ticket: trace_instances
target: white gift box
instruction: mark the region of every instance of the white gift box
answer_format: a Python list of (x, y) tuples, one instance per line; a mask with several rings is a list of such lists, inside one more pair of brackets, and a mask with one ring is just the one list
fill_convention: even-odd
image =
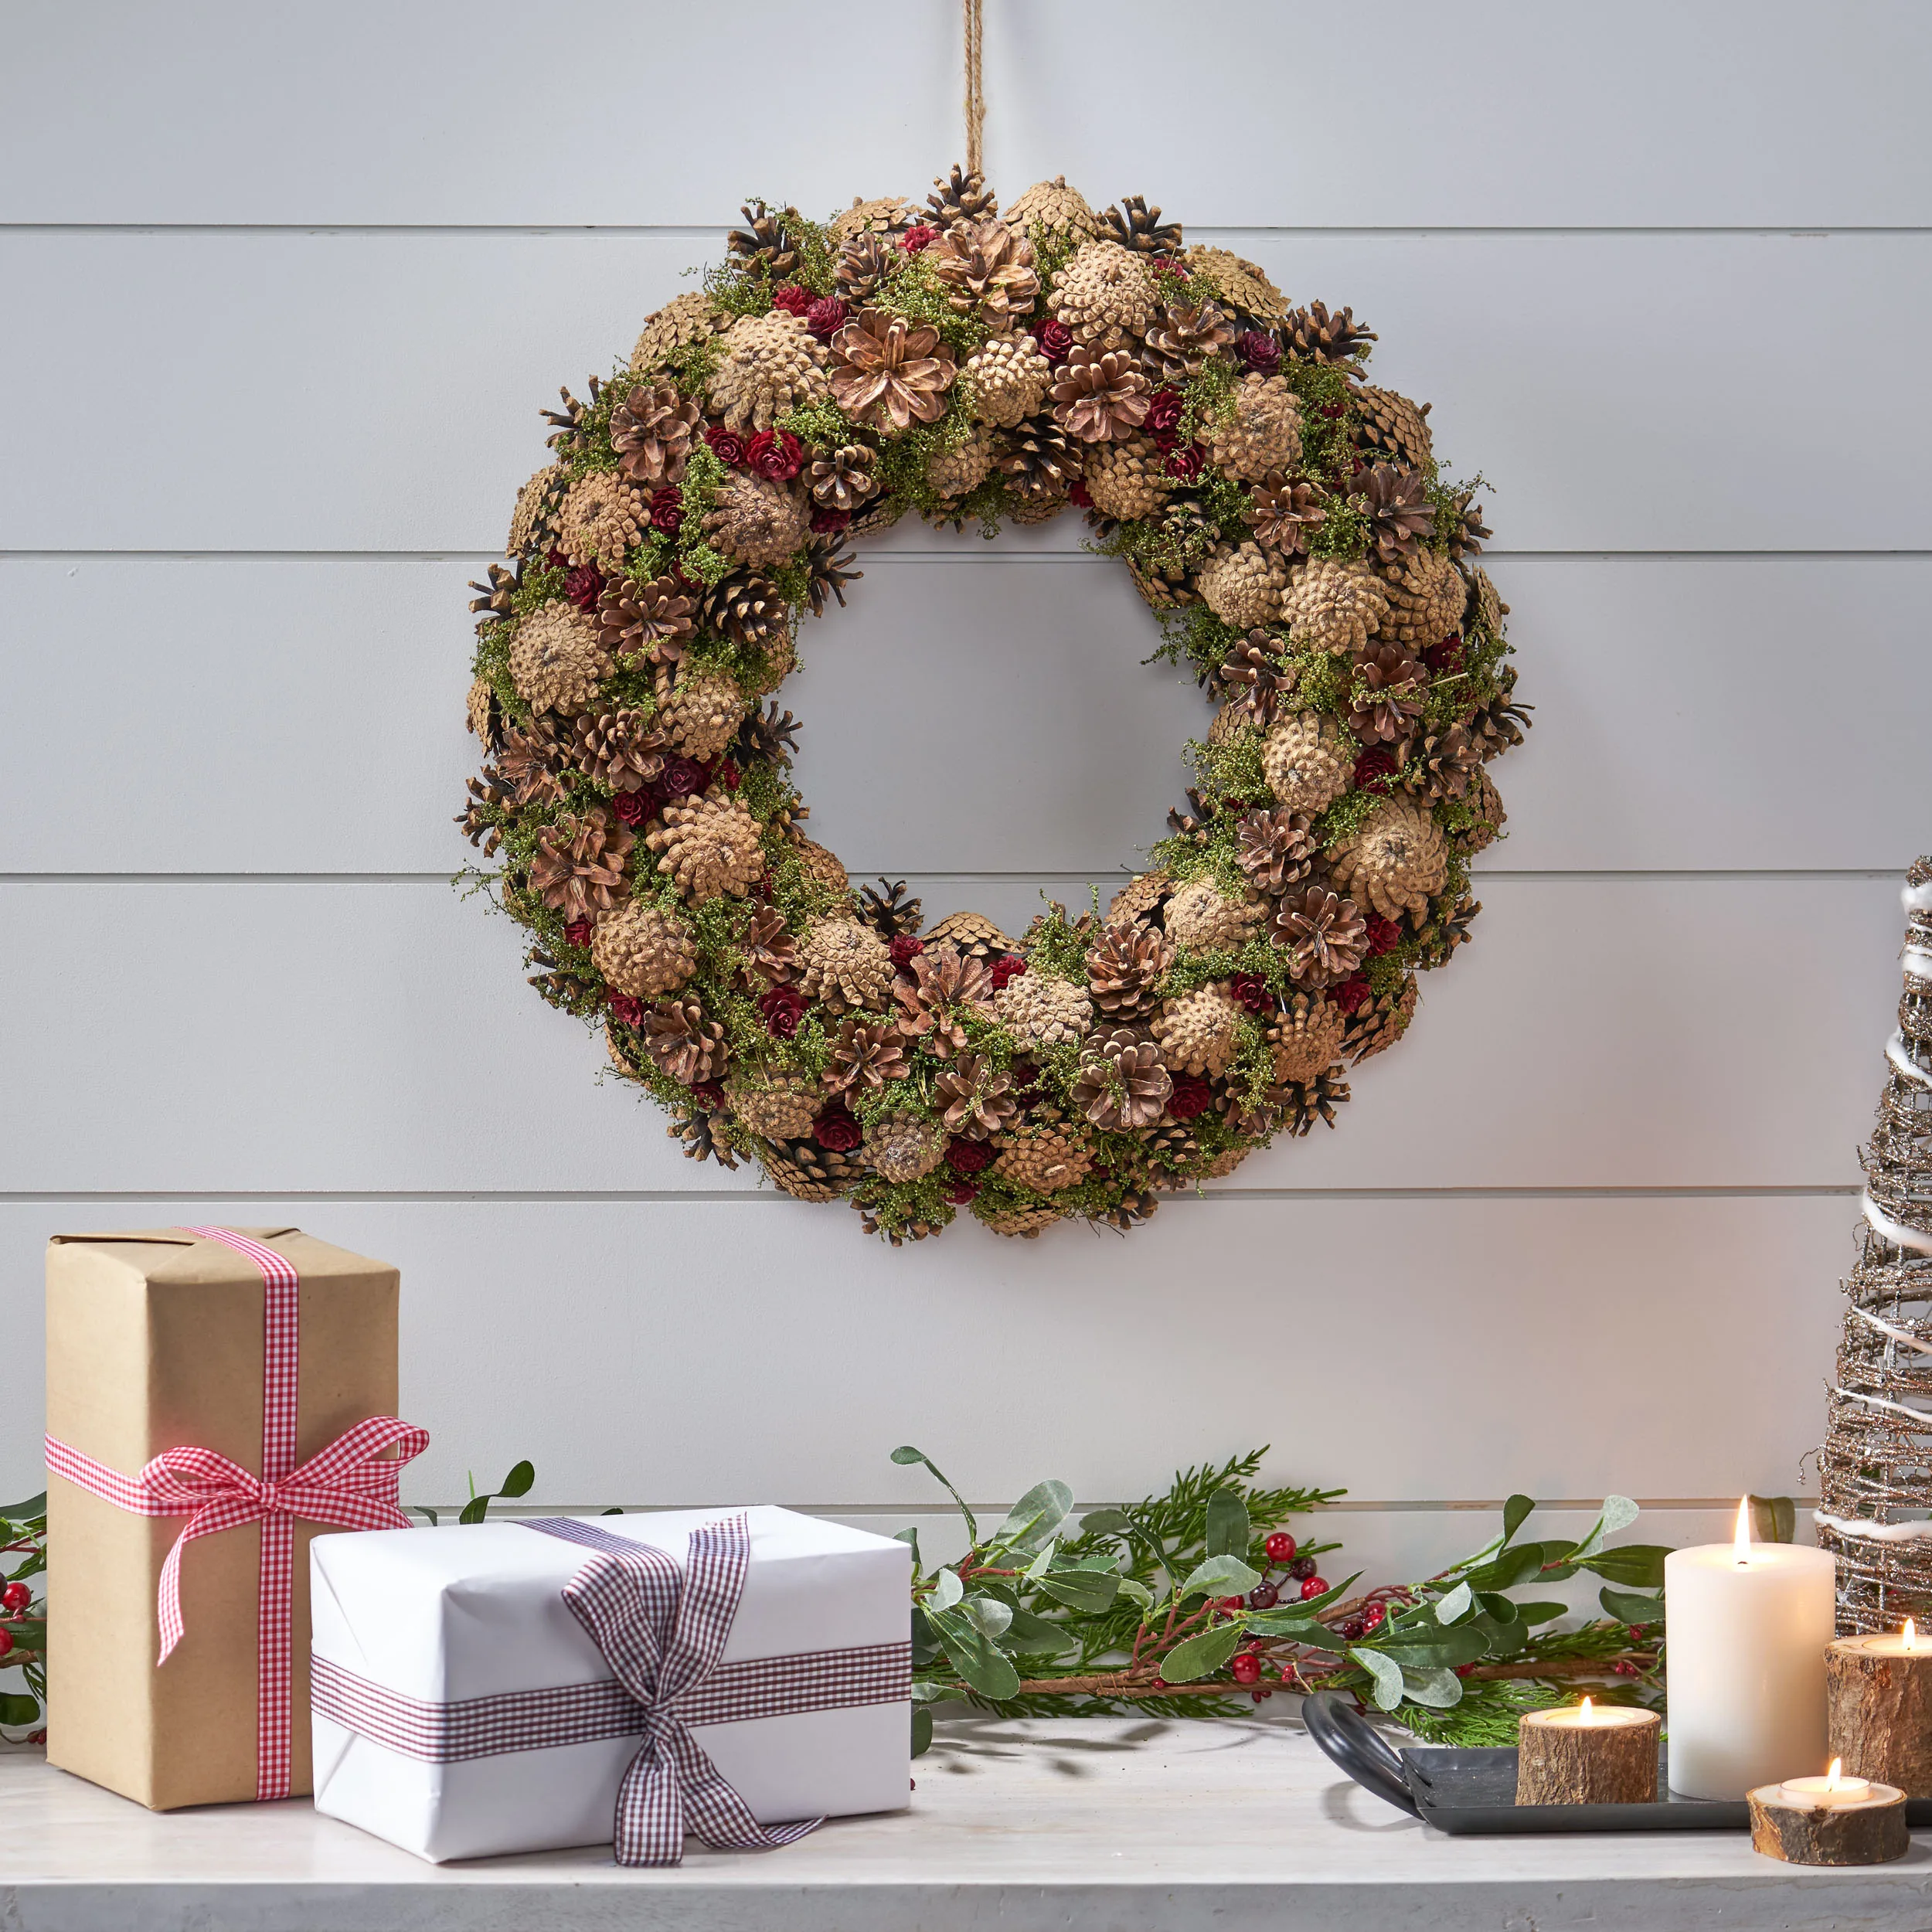
[[(311, 1545), (315, 1806), (434, 1862), (611, 1842), (617, 1787), (643, 1740), (635, 1707), (560, 1593), (596, 1552), (510, 1521), (473, 1526), (327, 1536)], [(719, 1682), (778, 1682), (798, 1675), (783, 1665), (733, 1674), (730, 1666), (793, 1657), (824, 1664), (824, 1653), (872, 1651), (875, 1681), (891, 1683), (890, 1700), (693, 1723), (691, 1733), (760, 1825), (903, 1808), (910, 1804), (909, 1549), (905, 1543), (770, 1506), (587, 1519), (599, 1530), (662, 1550), (683, 1567), (692, 1529), (732, 1515), (746, 1517), (751, 1551), (742, 1594), (716, 1674)], [(568, 1734), (579, 1741), (532, 1743), (533, 1736)]]

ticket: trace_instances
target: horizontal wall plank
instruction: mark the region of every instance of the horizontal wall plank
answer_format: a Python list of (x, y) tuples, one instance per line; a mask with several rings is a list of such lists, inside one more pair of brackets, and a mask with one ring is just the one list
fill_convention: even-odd
[[(471, 638), (461, 563), (77, 560), (0, 562), (0, 629), (14, 638), (13, 702), (35, 724), (0, 767), (7, 870), (42, 872), (381, 872), (454, 869), (470, 852), (451, 823), (479, 751), (460, 719)], [(1600, 562), (1513, 559), (1496, 563), (1536, 722), (1527, 744), (1495, 768), (1511, 813), (1510, 836), (1481, 862), (1504, 870), (1901, 869), (1928, 840), (1919, 723), (1932, 709), (1932, 665), (1918, 631), (1932, 588), (1932, 560)], [(1051, 872), (1097, 876), (1137, 862), (1186, 783), (1180, 749), (1208, 716), (1192, 679), (1146, 658), (1158, 632), (1118, 566), (1097, 559), (1033, 560), (969, 550), (945, 563), (873, 551), (847, 611), (804, 627), (804, 665), (780, 699), (804, 719), (797, 771), (818, 832), (859, 873)], [(1713, 772), (1760, 774), (1767, 782), (1712, 784)]]
[[(1672, 1496), (1794, 1492), (1799, 1456), (1818, 1440), (1852, 1211), (1844, 1200), (1485, 1200), (1178, 1202), (1128, 1239), (940, 1241), (897, 1252), (860, 1240), (846, 1218), (791, 1202), (756, 1213), (711, 1205), (227, 1202), (0, 1205), (0, 1266), (22, 1353), (31, 1352), (45, 1236), (70, 1228), (289, 1220), (403, 1270), (402, 1411), (434, 1438), (409, 1481), (413, 1496), (450, 1497), (527, 1455), (539, 1471), (539, 1502), (872, 1503), (931, 1514), (937, 1494), (923, 1471), (890, 1464), (893, 1446), (915, 1441), (972, 1498), (1012, 1496), (1049, 1474), (1092, 1498), (1138, 1495), (1165, 1485), (1173, 1467), (1270, 1444), (1270, 1475), (1376, 1498)], [(37, 1388), (0, 1405), (0, 1464), (30, 1483), (38, 1459)], [(1480, 1522), (1430, 1527), (1433, 1549), (1461, 1544)]]
[[(503, 0), (250, 8), (232, 0), (148, 11), (66, 1), (13, 9), (8, 113), (0, 121), (0, 217), (32, 221), (620, 223), (719, 221), (753, 188), (822, 209), (862, 193), (917, 189), (960, 148), (958, 22), (946, 7), (896, 9), (889, 40), (873, 44), (877, 13), (849, 0), (808, 9), (743, 0), (728, 13), (599, 0), (547, 6), (534, 39), (530, 13)], [(1916, 84), (1932, 54), (1923, 11), (1894, 0), (1845, 0), (1825, 32), (1799, 0), (1679, 6), (1647, 0), (1608, 10), (1481, 0), (1451, 10), (1396, 0), (1356, 16), (1211, 2), (1177, 16), (1152, 0), (992, 0), (985, 25), (988, 166), (1009, 195), (1038, 175), (1065, 172), (1097, 199), (1145, 191), (1189, 223), (1471, 225), (1923, 223), (1928, 143)], [(814, 81), (767, 87), (720, 138), (719, 93), (736, 70)], [(678, 76), (652, 90), (649, 113), (610, 111), (609, 77)], [(1152, 67), (1165, 100), (1206, 106), (1213, 138), (1192, 114), (1121, 112), (1143, 95)]]
[[(545, 457), (539, 407), (627, 350), (643, 314), (671, 294), (702, 249), (692, 240), (573, 235), (82, 234), (0, 233), (0, 278), (36, 295), (16, 313), (0, 394), (12, 433), (0, 458), (0, 526), (12, 549), (491, 550), (501, 541), (515, 488)], [(1440, 454), (1494, 480), (1498, 540), (1512, 550), (1923, 549), (1932, 513), (1932, 476), (1914, 453), (1932, 437), (1932, 387), (1920, 349), (1920, 319), (1932, 298), (1932, 236), (1238, 236), (1294, 294), (1349, 304), (1382, 334), (1376, 372), (1393, 386), (1431, 401)], [(1769, 488), (1766, 479), (1840, 474), (1845, 420), (1838, 388), (1821, 379), (1810, 338), (1785, 318), (1823, 308), (1858, 317), (1861, 385), (1885, 399), (1886, 434), (1862, 446), (1854, 485), (1839, 489)], [(1685, 321), (1655, 328), (1633, 319), (1655, 311)]]
[[(26, 885), (0, 887), (0, 955), (12, 962), (5, 1063), (13, 1104), (0, 1120), (0, 1168), (11, 1191), (746, 1189), (750, 1179), (675, 1158), (655, 1108), (617, 1083), (595, 1083), (602, 1046), (523, 985), (519, 929), (437, 883)], [(1277, 1146), (1241, 1169), (1242, 1185), (1326, 1188), (1815, 1186), (1852, 1183), (1897, 995), (1897, 887), (1887, 879), (1638, 879), (1492, 880), (1475, 942), (1447, 971), (1427, 977), (1421, 1011), (1402, 1047), (1359, 1070), (1339, 1128)], [(930, 886), (915, 878), (935, 914), (966, 902), (1017, 927), (1039, 901), (1032, 885)]]

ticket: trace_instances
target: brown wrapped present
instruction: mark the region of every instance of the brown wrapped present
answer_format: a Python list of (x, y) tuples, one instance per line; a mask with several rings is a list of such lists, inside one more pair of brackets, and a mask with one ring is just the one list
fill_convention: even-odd
[(47, 1257), (48, 1512), (59, 1597), (48, 1649), (49, 1761), (156, 1809), (309, 1791), (308, 1544), (326, 1528), (406, 1527), (396, 1505), (396, 1470), (427, 1444), (427, 1435), (396, 1420), (399, 1270), (287, 1229), (177, 1229), (53, 1236)]

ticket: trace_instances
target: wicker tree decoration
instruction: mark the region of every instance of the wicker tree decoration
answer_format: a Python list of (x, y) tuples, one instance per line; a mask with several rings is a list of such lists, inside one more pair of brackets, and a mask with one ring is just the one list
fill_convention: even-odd
[(1903, 896), (1906, 921), (1899, 1027), (1886, 1045), (1886, 1072), (1873, 1133), (1860, 1155), (1866, 1179), (1856, 1263), (1844, 1287), (1848, 1302), (1819, 1464), (1818, 1541), (1838, 1556), (1839, 1630), (1846, 1634), (1897, 1628), (1907, 1615), (1932, 1627), (1932, 858), (1921, 858), (1909, 870)]
[[(994, 1233), (1027, 1236), (1063, 1218), (1126, 1229), (1154, 1212), (1160, 1191), (1227, 1176), (1256, 1148), (1334, 1121), (1348, 1069), (1397, 1042), (1416, 1009), (1418, 974), (1445, 963), (1470, 931), (1469, 862), (1504, 823), (1488, 762), (1523, 740), (1500, 597), (1476, 559), (1488, 533), (1471, 489), (1448, 479), (1426, 407), (1364, 380), (1372, 332), (1318, 302), (1294, 308), (1256, 264), (1196, 245), (1138, 196), (1100, 213), (1062, 179), (1036, 185), (1005, 210), (978, 172), (955, 168), (927, 201), (875, 196), (823, 223), (753, 203), (722, 266), (648, 318), (628, 363), (549, 412), (552, 459), (518, 493), (505, 564), (478, 587), (478, 641), (466, 713), (485, 755), (462, 819), (504, 907), (532, 934), (532, 985), (604, 1031), (612, 1066), (673, 1111), (672, 1131), (694, 1158), (754, 1158), (776, 1185), (803, 1199), (848, 1199), (894, 1243), (938, 1232), (964, 1209)], [(1100, 551), (1117, 556), (1216, 709), (1187, 756), (1195, 781), (1145, 870), (1079, 917), (1054, 905), (1016, 937), (966, 911), (927, 925), (903, 884), (857, 894), (836, 855), (810, 837), (790, 770), (798, 721), (770, 700), (797, 664), (800, 619), (842, 604), (857, 573), (845, 546), (912, 512), (958, 528), (1038, 522), (1082, 509)]]

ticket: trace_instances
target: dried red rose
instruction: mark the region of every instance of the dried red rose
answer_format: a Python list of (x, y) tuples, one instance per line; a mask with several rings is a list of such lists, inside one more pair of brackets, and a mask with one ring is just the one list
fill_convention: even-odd
[(796, 477), (803, 463), (799, 439), (790, 432), (767, 430), (755, 434), (745, 448), (746, 462), (753, 472), (770, 481), (785, 481)]
[(1385, 793), (1390, 791), (1397, 767), (1394, 756), (1387, 747), (1378, 745), (1364, 751), (1357, 759), (1353, 767), (1352, 779), (1355, 788)]
[(977, 1198), (978, 1189), (974, 1183), (963, 1180), (953, 1180), (942, 1184), (940, 1191), (942, 1199), (953, 1206), (965, 1206)]
[(727, 758), (719, 761), (713, 774), (716, 781), (731, 791), (737, 789), (742, 781), (742, 775), (734, 762)]
[(1258, 973), (1243, 972), (1235, 975), (1230, 985), (1233, 995), (1247, 1012), (1258, 1015), (1269, 1011), (1274, 1005), (1273, 998), (1265, 980)]
[(1151, 436), (1168, 435), (1177, 430), (1185, 408), (1184, 400), (1179, 391), (1168, 386), (1155, 391), (1150, 399), (1144, 426)]
[(684, 516), (682, 494), (677, 486), (666, 485), (655, 492), (651, 498), (651, 521), (654, 527), (667, 533), (675, 534), (681, 527)]
[(1277, 373), (1281, 359), (1281, 346), (1272, 335), (1260, 331), (1248, 331), (1237, 338), (1235, 346), (1245, 367), (1250, 372), (1266, 376)]
[(777, 1039), (792, 1039), (808, 1005), (804, 996), (791, 986), (774, 987), (759, 998), (757, 1004), (768, 1032)]
[(810, 529), (815, 533), (835, 533), (843, 531), (852, 521), (852, 512), (821, 505), (814, 509), (810, 521)]
[(724, 1093), (721, 1083), (713, 1081), (698, 1083), (692, 1087), (690, 1090), (693, 1097), (701, 1101), (708, 1107), (715, 1111), (724, 1106)]
[(1358, 974), (1328, 989), (1326, 997), (1344, 1013), (1352, 1015), (1372, 997), (1372, 989), (1366, 976)]
[(829, 297), (813, 301), (805, 315), (808, 329), (815, 337), (827, 342), (849, 318), (848, 304), (836, 297)]
[(810, 291), (800, 285), (794, 284), (781, 287), (773, 293), (773, 307), (802, 318), (808, 312), (815, 298)]
[(991, 968), (991, 978), (995, 991), (1001, 990), (1013, 979), (1024, 975), (1028, 970), (1027, 961), (1018, 955), (1009, 954), (995, 960)]
[(1070, 485), (1067, 494), (1069, 501), (1083, 509), (1094, 508), (1090, 493), (1083, 481), (1077, 481)]
[(735, 432), (721, 425), (712, 425), (704, 431), (706, 441), (721, 463), (734, 467), (743, 463), (745, 453), (744, 440)]
[(863, 1134), (858, 1121), (843, 1104), (835, 1103), (821, 1111), (812, 1123), (812, 1137), (819, 1146), (830, 1151), (849, 1151), (859, 1146)]
[(573, 947), (583, 947), (589, 944), (592, 930), (590, 921), (587, 919), (579, 919), (568, 923), (564, 928), (564, 936), (566, 941)]
[(1372, 916), (1366, 923), (1369, 956), (1377, 956), (1390, 951), (1400, 944), (1403, 937), (1402, 928), (1396, 922), (1379, 916)]
[(641, 998), (613, 992), (608, 996), (608, 1006), (612, 1016), (621, 1023), (634, 1027), (640, 1026), (644, 1017), (645, 1006)]
[(939, 231), (937, 228), (923, 225), (917, 225), (906, 230), (900, 238), (899, 245), (903, 250), (910, 253), (920, 253), (939, 239)]
[(1174, 1076), (1167, 1111), (1175, 1121), (1183, 1122), (1194, 1119), (1208, 1110), (1213, 1104), (1213, 1093), (1208, 1081), (1196, 1076), (1182, 1074)]
[(986, 1143), (954, 1138), (950, 1141), (945, 1157), (946, 1162), (957, 1174), (971, 1174), (981, 1171), (989, 1165), (995, 1157), (995, 1151)]
[(1345, 412), (1345, 405), (1339, 401), (1335, 401), (1321, 406), (1320, 413), (1325, 419), (1334, 420), (1340, 418)]
[(1041, 352), (1052, 363), (1058, 364), (1065, 361), (1070, 354), (1075, 342), (1070, 330), (1056, 318), (1043, 317), (1029, 326)]
[(703, 791), (707, 781), (703, 768), (689, 757), (680, 757), (670, 762), (655, 783), (655, 789), (667, 799), (681, 798)]
[(1427, 648), (1422, 654), (1423, 660), (1431, 671), (1437, 673), (1452, 672), (1461, 669), (1464, 655), (1464, 642), (1460, 635), (1453, 635)]
[(564, 591), (566, 600), (580, 610), (590, 611), (597, 607), (606, 580), (594, 566), (587, 564), (570, 570), (565, 577)]
[(620, 821), (628, 825), (634, 826), (642, 822), (648, 815), (647, 794), (641, 792), (618, 792), (613, 801), (613, 808)]
[(1167, 474), (1179, 480), (1190, 481), (1199, 475), (1206, 462), (1206, 453), (1199, 444), (1191, 444), (1186, 446), (1171, 448), (1165, 454), (1163, 467)]
[(923, 954), (925, 950), (924, 942), (910, 935), (901, 934), (890, 940), (888, 950), (894, 966), (902, 968), (909, 965), (913, 959)]

